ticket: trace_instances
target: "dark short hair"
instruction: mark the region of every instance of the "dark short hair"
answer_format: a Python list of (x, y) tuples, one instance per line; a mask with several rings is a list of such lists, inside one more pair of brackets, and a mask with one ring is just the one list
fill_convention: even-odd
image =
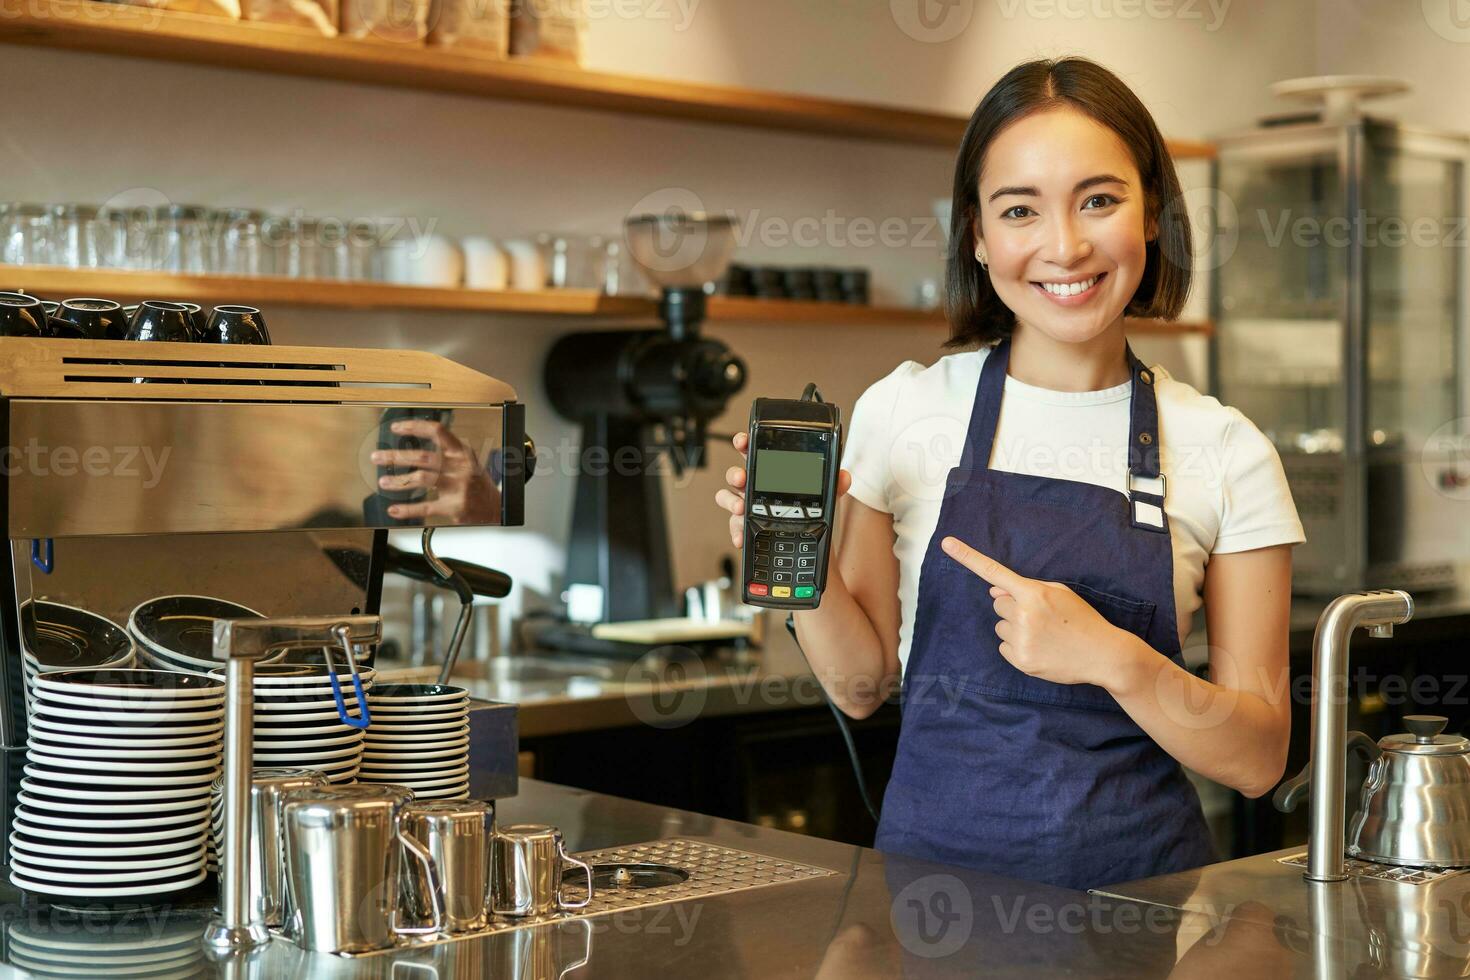
[(1168, 319), (1177, 318), (1188, 293), (1191, 276), (1191, 238), (1187, 215), (1177, 205), (1181, 191), (1172, 159), (1150, 112), (1120, 78), (1099, 64), (1083, 58), (1072, 57), (1054, 60), (1035, 60), (1012, 67), (985, 95), (969, 120), (956, 161), (948, 252), (945, 308), (951, 334), (945, 347), (990, 344), (1012, 334), (1016, 316), (1000, 299), (975, 257), (974, 221), (979, 209), (978, 181), (988, 147), (1005, 127), (1033, 113), (1062, 106), (1076, 109), (1116, 133), (1132, 155), (1143, 184), (1146, 216), (1157, 222), (1157, 237), (1146, 245), (1146, 265), (1135, 294), (1125, 308), (1126, 315)]

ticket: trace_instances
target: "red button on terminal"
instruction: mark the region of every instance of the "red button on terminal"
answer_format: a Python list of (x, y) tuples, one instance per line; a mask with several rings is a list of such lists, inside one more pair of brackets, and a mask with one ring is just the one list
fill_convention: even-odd
[(765, 596), (769, 594), (769, 585), (761, 583), (748, 583), (747, 589), (750, 595)]

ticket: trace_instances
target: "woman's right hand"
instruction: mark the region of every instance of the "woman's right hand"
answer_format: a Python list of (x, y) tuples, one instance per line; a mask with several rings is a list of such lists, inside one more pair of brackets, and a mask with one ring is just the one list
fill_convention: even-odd
[[(744, 498), (746, 475), (745, 466), (730, 466), (726, 473), (728, 488), (717, 491), (715, 499), (718, 505), (730, 513), (729, 528), (732, 544), (737, 548), (743, 548), (743, 529), (745, 510)], [(737, 432), (731, 442), (744, 461), (747, 456), (748, 444), (748, 432)], [(851, 474), (845, 470), (839, 470), (836, 493), (839, 499), (846, 494), (851, 484)], [(833, 517), (835, 522), (835, 500)]]

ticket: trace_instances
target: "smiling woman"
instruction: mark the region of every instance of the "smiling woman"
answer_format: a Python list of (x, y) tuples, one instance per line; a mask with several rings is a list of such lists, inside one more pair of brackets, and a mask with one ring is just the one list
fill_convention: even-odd
[[(1282, 773), (1289, 730), (1286, 676), (1291, 545), (1304, 539), (1278, 457), (1249, 419), (1136, 358), (1125, 337), (1123, 316), (1176, 317), (1190, 284), (1189, 227), (1167, 207), (1180, 193), (1171, 161), (1149, 112), (1116, 76), (1090, 61), (1066, 59), (1022, 64), (999, 80), (974, 111), (956, 165), (954, 234), (948, 258), (949, 346), (966, 348), (927, 367), (908, 361), (869, 388), (851, 413), (828, 584), (821, 607), (795, 615), (801, 646), (836, 704), (853, 716), (869, 715), (902, 677), (902, 731), (875, 844), (884, 850), (1072, 887), (1094, 887), (1193, 867), (1213, 860), (1208, 830), (1184, 766), (1252, 797), (1268, 791)], [(1203, 604), (1210, 637), (1208, 680), (1185, 668), (1182, 640)], [(742, 498), (726, 489), (719, 500), (739, 518)], [(731, 469), (731, 487), (743, 488), (743, 471)]]

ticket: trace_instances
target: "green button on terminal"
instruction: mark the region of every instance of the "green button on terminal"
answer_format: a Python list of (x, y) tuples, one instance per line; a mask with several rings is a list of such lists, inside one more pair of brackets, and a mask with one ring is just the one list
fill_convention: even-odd
[(800, 599), (811, 598), (814, 594), (815, 590), (813, 586), (797, 586), (794, 591), (794, 597)]

